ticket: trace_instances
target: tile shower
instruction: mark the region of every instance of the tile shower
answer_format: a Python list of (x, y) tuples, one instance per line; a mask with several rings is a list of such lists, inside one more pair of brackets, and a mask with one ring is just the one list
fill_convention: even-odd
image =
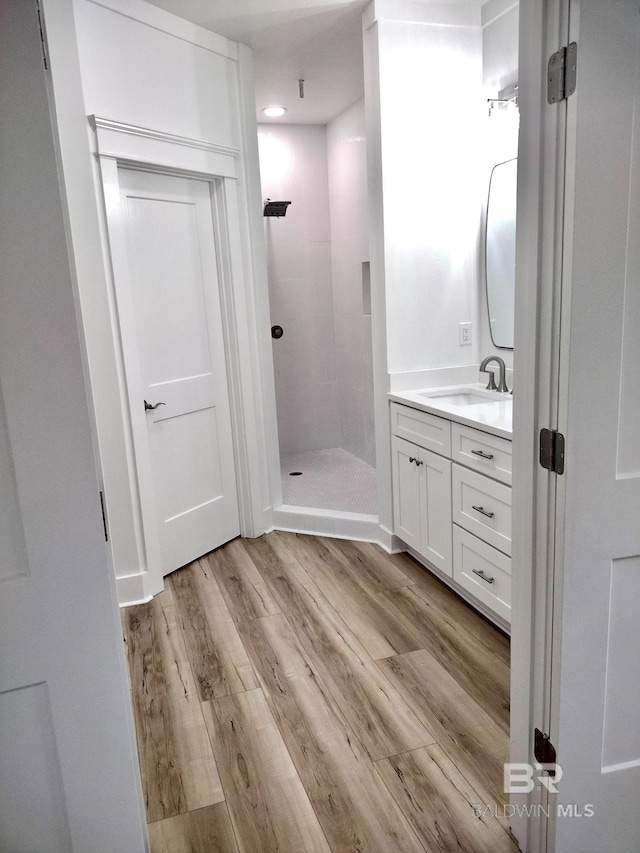
[(283, 504), (349, 513), (375, 515), (375, 468), (371, 334), (366, 199), (365, 123), (363, 102), (358, 102), (327, 125), (259, 125), (259, 146), (263, 198), (292, 201), (285, 217), (264, 217), (267, 254), (271, 323), (283, 327), (282, 337), (273, 339), (273, 348)]

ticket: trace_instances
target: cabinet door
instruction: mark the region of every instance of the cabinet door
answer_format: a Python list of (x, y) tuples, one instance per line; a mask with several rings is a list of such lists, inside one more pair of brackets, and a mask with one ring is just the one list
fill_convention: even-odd
[(421, 540), (420, 553), (436, 567), (449, 576), (453, 574), (452, 561), (452, 524), (451, 501), (451, 461), (421, 448), (419, 463), (421, 526)]
[(421, 551), (421, 522), (420, 499), (421, 470), (424, 466), (417, 465), (415, 460), (419, 460), (420, 454), (425, 452), (415, 445), (393, 435), (392, 440), (392, 468), (394, 523), (394, 533), (408, 545), (417, 551)]

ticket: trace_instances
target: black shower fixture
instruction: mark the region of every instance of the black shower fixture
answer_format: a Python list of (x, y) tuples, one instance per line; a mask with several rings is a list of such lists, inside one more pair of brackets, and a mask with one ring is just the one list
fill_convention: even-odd
[(266, 217), (271, 216), (280, 217), (284, 217), (287, 211), (287, 207), (291, 204), (291, 201), (271, 201), (269, 198), (265, 199), (263, 215)]

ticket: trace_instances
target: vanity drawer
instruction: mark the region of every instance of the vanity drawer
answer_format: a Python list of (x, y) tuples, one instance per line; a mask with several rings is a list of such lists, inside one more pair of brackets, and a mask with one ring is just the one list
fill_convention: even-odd
[(512, 478), (512, 444), (509, 440), (489, 434), (473, 428), (452, 422), (452, 451), (451, 458), (457, 462), (510, 485)]
[(391, 419), (391, 430), (392, 434), (417, 444), (426, 449), (447, 457), (451, 456), (451, 425), (448, 420), (430, 414), (392, 401), (390, 405)]
[(453, 524), (453, 577), (456, 582), (503, 619), (510, 622), (511, 606), (511, 559), (463, 529)]
[(511, 556), (511, 488), (454, 463), (452, 467), (452, 513), (454, 522), (506, 554)]

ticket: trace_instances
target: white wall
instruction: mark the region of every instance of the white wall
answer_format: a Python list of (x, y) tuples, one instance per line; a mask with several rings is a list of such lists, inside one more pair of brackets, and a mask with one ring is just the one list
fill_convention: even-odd
[[(468, 5), (421, 4), (407, 0), (374, 0), (365, 13), (365, 42), (375, 43), (377, 68), (369, 58), (370, 83), (378, 87), (380, 104), (372, 121), (379, 124), (380, 165), (374, 204), (378, 209), (384, 241), (384, 279), (388, 372), (392, 374), (477, 363), (485, 354), (500, 353), (510, 367), (513, 353), (492, 347), (486, 307), (481, 227), (490, 169), (496, 163), (517, 155), (517, 126), (500, 115), (487, 119), (486, 99), (517, 79), (518, 5), (514, 0), (489, 0), (481, 8)], [(472, 320), (475, 341), (471, 347), (459, 346), (458, 323)]]
[(338, 403), (335, 350), (326, 133), (324, 125), (259, 125), (258, 139), (263, 198), (292, 201), (285, 217), (264, 217), (264, 223), (272, 325), (282, 325), (284, 332), (283, 338), (273, 340), (273, 350), (280, 449), (281, 455), (303, 451), (339, 447), (342, 437)]
[[(511, 0), (489, 0), (482, 6), (482, 50), (484, 98), (495, 98), (501, 89), (518, 81), (518, 38), (519, 10), (518, 3)], [(484, 120), (483, 203), (483, 218), (486, 210), (486, 199), (491, 169), (497, 164), (517, 156), (518, 134), (518, 121), (514, 114), (509, 115), (496, 110), (489, 119), (487, 115)], [(493, 353), (501, 355), (508, 367), (513, 366), (513, 351), (495, 348), (491, 340), (486, 303), (484, 261), (484, 253), (480, 252), (480, 274), (478, 278), (479, 329), (480, 357)]]
[(381, 528), (388, 533), (392, 526), (390, 452), (388, 405), (389, 375), (478, 363), (477, 329), (472, 346), (459, 346), (458, 323), (471, 320), (477, 328), (481, 150), (477, 144), (483, 119), (481, 18), (478, 6), (414, 2), (410, 0), (373, 0), (363, 14), (371, 267), (372, 286), (378, 501)]
[(131, 124), (233, 147), (240, 145), (235, 63), (238, 53), (234, 43), (137, 0), (111, 0), (104, 5), (87, 0), (74, 0), (83, 88), (88, 113)]
[(479, 167), (478, 132), (483, 112), (481, 81), (481, 35), (479, 10), (468, 6), (452, 6), (443, 18), (440, 5), (376, 2), (379, 72), (386, 305), (389, 373), (393, 373), (473, 363), (476, 347), (459, 346), (458, 323), (475, 319), (479, 215)]
[(481, 8), (483, 48), (483, 84), (490, 91), (495, 93), (518, 80), (518, 37), (519, 15), (518, 0), (487, 0)]
[(335, 339), (339, 412), (341, 421), (342, 447), (373, 466), (375, 461), (371, 311), (370, 293), (365, 293), (369, 275), (369, 254), (367, 208), (366, 141), (364, 100), (360, 100), (327, 125), (327, 142)]

